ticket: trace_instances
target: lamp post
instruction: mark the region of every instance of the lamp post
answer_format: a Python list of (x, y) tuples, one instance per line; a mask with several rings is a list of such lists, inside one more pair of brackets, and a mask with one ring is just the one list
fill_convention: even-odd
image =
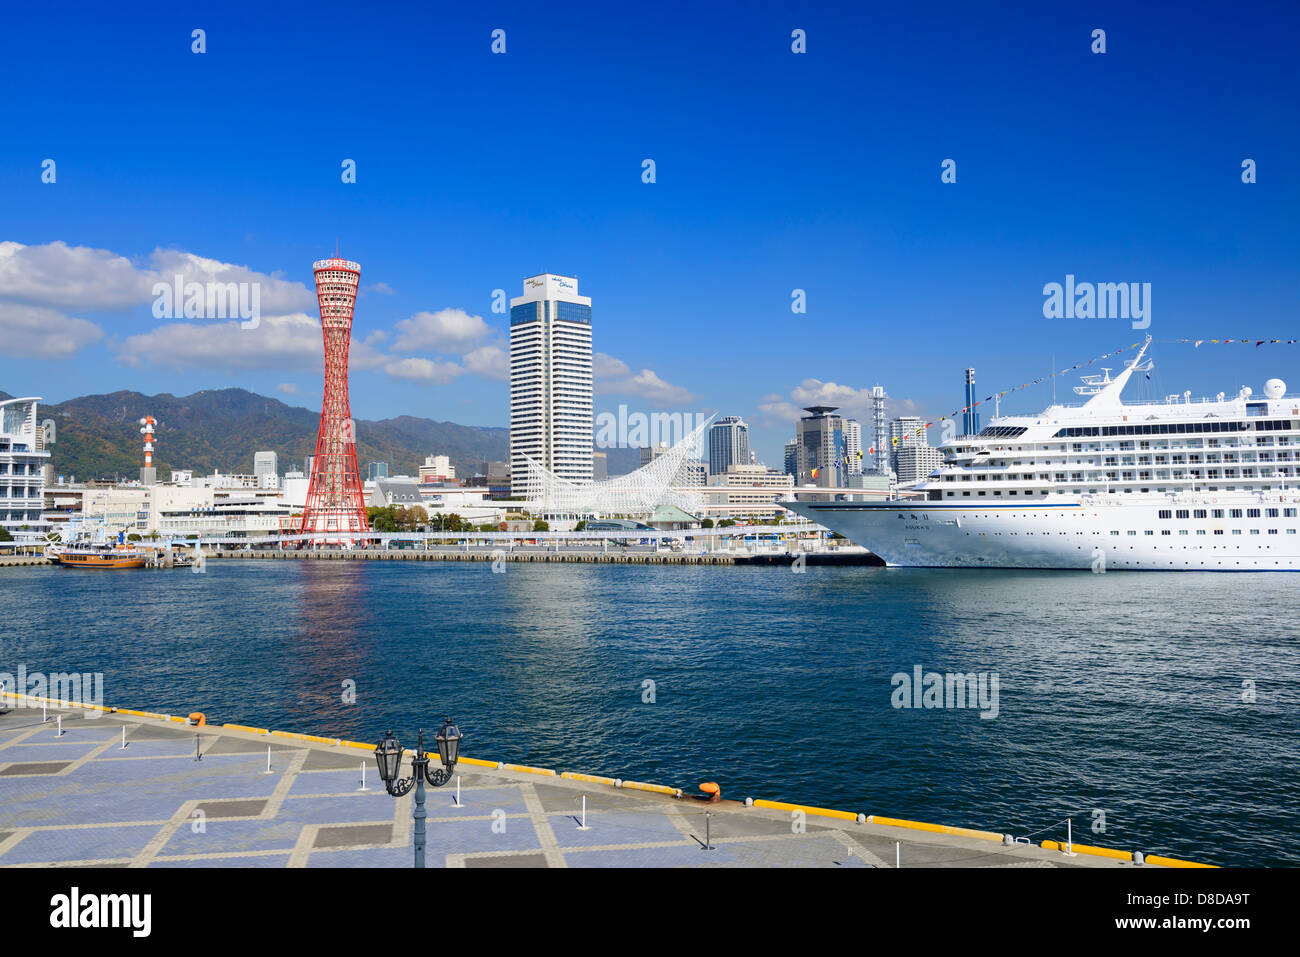
[(440, 787), (449, 781), (457, 760), (462, 735), (450, 718), (446, 718), (436, 737), (439, 756), (443, 767), (430, 771), (428, 754), (423, 750), (423, 730), (420, 728), (416, 754), (412, 761), (413, 772), (411, 777), (398, 779), (404, 750), (390, 730), (375, 748), (375, 756), (381, 778), (389, 794), (395, 797), (402, 797), (415, 787), (414, 868), (425, 868), (426, 827), (425, 794), (424, 786), (426, 782), (432, 787)]

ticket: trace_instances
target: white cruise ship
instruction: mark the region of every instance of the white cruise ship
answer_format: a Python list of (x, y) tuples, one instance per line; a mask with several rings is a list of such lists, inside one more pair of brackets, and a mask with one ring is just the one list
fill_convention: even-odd
[(1282, 380), (1268, 379), (1261, 398), (1245, 387), (1235, 395), (1195, 400), (1187, 393), (1158, 402), (1125, 405), (1120, 396), (1133, 373), (1149, 370), (1148, 340), (1120, 374), (1087, 376), (1075, 391), (1089, 398), (1080, 406), (1053, 405), (1039, 415), (995, 417), (978, 435), (943, 442), (944, 464), (904, 493), (916, 496), (875, 503), (844, 501), (785, 502), (786, 507), (873, 551), (890, 566), (1150, 570), (1290, 571), (1300, 570), (1300, 397), (1288, 396)]

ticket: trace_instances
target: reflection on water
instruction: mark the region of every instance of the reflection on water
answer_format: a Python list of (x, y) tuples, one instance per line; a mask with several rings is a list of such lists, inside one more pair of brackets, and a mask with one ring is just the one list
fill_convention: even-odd
[[(801, 576), (786, 569), (508, 564), (500, 575), (487, 563), (213, 562), (202, 576), (179, 571), (103, 573), (54, 568), (8, 569), (0, 605), (8, 626), (0, 640), (0, 670), (103, 671), (107, 703), (174, 712), (205, 711), (210, 719), (374, 740), (390, 726), (404, 739), (452, 714), (466, 731), (466, 754), (690, 786), (715, 779), (731, 797), (761, 796), (1026, 834), (1073, 813), (1077, 832), (1093, 843), (1230, 863), (1300, 863), (1289, 839), (1297, 833), (1300, 636), (1291, 609), (1300, 578), (1285, 575), (1125, 574), (808, 568)], [(983, 721), (975, 709), (893, 709), (891, 676), (920, 666), (927, 671), (997, 673), (1000, 685), (998, 718)], [(1090, 832), (1095, 810), (1105, 812), (1106, 832)], [(657, 684), (654, 704), (641, 700), (647, 678)], [(356, 704), (342, 701), (347, 680), (356, 682)]]

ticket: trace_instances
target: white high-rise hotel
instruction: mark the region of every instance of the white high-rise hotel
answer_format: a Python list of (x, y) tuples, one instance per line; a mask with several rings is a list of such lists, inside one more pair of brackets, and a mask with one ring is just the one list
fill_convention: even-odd
[(524, 295), (511, 299), (510, 324), (510, 363), (511, 409), (510, 442), (512, 495), (527, 494), (524, 454), (563, 479), (581, 484), (593, 482), (593, 386), (591, 312), (591, 298), (577, 295), (577, 278), (545, 274), (524, 279)]

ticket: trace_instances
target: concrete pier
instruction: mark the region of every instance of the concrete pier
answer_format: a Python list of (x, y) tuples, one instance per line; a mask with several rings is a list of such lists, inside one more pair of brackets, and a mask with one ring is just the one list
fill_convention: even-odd
[(22, 566), (45, 565), (53, 564), (50, 560), (42, 555), (28, 555), (6, 555), (0, 556), (0, 567), (13, 566)]
[[(790, 553), (734, 554), (631, 551), (598, 552), (591, 549), (474, 549), (439, 548), (399, 550), (358, 549), (218, 550), (208, 557), (251, 560), (325, 560), (507, 562), (670, 565), (764, 565), (791, 566), (797, 558)], [(884, 561), (864, 550), (856, 553), (808, 553), (802, 558), (805, 565), (861, 565), (884, 566)]]
[[(50, 708), (44, 723), (39, 702), (9, 700), (0, 711), (0, 867), (214, 867), (412, 866), (412, 797), (391, 798), (378, 779), (371, 744), (233, 725), (192, 727), (180, 717), (119, 710), (94, 717), (82, 707)], [(738, 799), (709, 804), (675, 788), (468, 757), (459, 762), (460, 804), (455, 803), (456, 783), (428, 791), (428, 864), (451, 867), (895, 867), (1143, 867), (1184, 862), (1148, 857), (1142, 866), (1122, 852), (1076, 847), (1072, 857), (1049, 845), (1005, 844), (997, 833), (887, 819), (884, 823), (857, 813), (758, 801), (750, 808)], [(405, 745), (414, 745), (414, 729), (397, 729)]]

